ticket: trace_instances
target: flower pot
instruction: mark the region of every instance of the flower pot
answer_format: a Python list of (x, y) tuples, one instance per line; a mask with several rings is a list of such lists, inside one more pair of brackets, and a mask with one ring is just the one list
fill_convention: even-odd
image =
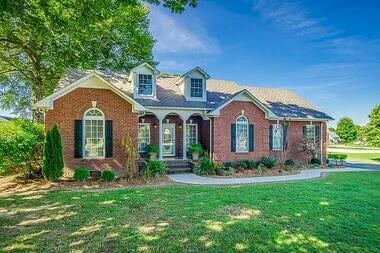
[(149, 154), (149, 158), (152, 159), (157, 159), (157, 153), (153, 152), (150, 152)]
[(199, 153), (192, 153), (192, 159), (194, 160), (198, 160), (199, 158)]

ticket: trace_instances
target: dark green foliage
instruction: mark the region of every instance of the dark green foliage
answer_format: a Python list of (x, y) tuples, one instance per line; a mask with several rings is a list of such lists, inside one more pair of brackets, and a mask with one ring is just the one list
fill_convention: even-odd
[(345, 117), (340, 119), (337, 125), (336, 132), (342, 141), (342, 142), (347, 143), (357, 140), (358, 134), (358, 130), (356, 126), (354, 124), (351, 118), (347, 117)]
[(30, 178), (33, 175), (41, 175), (42, 157), (43, 155), (44, 133), (42, 124), (37, 123), (24, 119), (19, 119), (6, 122), (0, 122), (0, 174), (12, 174), (21, 173)]
[(295, 166), (295, 161), (292, 159), (288, 159), (285, 161), (285, 165), (290, 166)]
[(194, 172), (199, 175), (211, 175), (215, 174), (215, 168), (213, 163), (209, 157), (208, 156), (204, 156), (200, 158), (198, 163), (197, 164), (194, 169)]
[(342, 165), (346, 159), (347, 157), (347, 155), (346, 154), (336, 153), (328, 153), (327, 157), (336, 165)]
[(160, 160), (148, 160), (146, 165), (144, 169), (144, 176), (150, 178), (148, 177), (153, 177), (157, 175), (165, 175), (167, 172), (167, 167), (165, 162)]
[(116, 175), (114, 171), (110, 170), (103, 170), (101, 176), (103, 181), (107, 182), (111, 182), (115, 181), (116, 177)]
[(269, 169), (274, 168), (277, 162), (277, 160), (276, 159), (272, 157), (265, 156), (261, 158), (260, 163), (264, 166)]
[(88, 168), (76, 168), (74, 171), (74, 179), (79, 182), (85, 182), (88, 178), (90, 174)]
[(380, 105), (376, 105), (372, 110), (369, 115), (369, 122), (367, 126), (363, 127), (362, 131), (365, 139), (370, 145), (380, 147)]
[(224, 168), (228, 169), (229, 168), (233, 168), (234, 167), (234, 163), (230, 161), (226, 161), (228, 162), (223, 162), (223, 164)]
[(262, 163), (259, 163), (257, 167), (255, 169), (258, 174), (261, 174), (265, 172), (267, 167)]
[(145, 149), (146, 152), (151, 153), (156, 153), (156, 155), (159, 151), (159, 147), (157, 145), (153, 144), (148, 144)]
[(202, 154), (203, 150), (202, 145), (200, 144), (194, 144), (190, 146), (189, 149), (190, 153)]
[(311, 164), (320, 165), (321, 163), (321, 159), (317, 157), (313, 157), (310, 162)]
[(46, 136), (44, 150), (44, 157), (43, 162), (42, 173), (46, 180), (55, 181), (60, 178), (63, 174), (63, 170), (64, 166), (62, 148), (62, 142), (58, 127), (57, 125), (54, 125), (52, 129), (48, 130)]
[(249, 160), (241, 160), (242, 161), (240, 161), (236, 163), (236, 167), (240, 167), (242, 169), (246, 169), (247, 167), (247, 161), (249, 162)]

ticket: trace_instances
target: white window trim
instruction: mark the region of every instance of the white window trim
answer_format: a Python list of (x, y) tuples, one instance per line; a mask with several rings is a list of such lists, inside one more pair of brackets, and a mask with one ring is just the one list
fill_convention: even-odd
[[(192, 78), (194, 77), (190, 78), (190, 97), (193, 98), (200, 99), (204, 97), (204, 79), (201, 78)], [(194, 80), (196, 79), (201, 80), (202, 85), (201, 89), (202, 93), (201, 96), (192, 96), (192, 80), (194, 79)]]
[(186, 134), (186, 143), (188, 148), (189, 146), (189, 144), (187, 140), (188, 139), (187, 134), (187, 127), (190, 126), (195, 126), (196, 134), (196, 143), (194, 144), (198, 144), (199, 140), (198, 139), (198, 124), (194, 123), (187, 123), (186, 126), (186, 130), (185, 128)]
[[(235, 131), (235, 153), (249, 153), (249, 122), (247, 117), (243, 115), (241, 115), (237, 117), (235, 123), (236, 124)], [(247, 127), (247, 148), (246, 150), (238, 151), (238, 143), (237, 139), (238, 139), (237, 135), (238, 131), (238, 125), (246, 125)], [(246, 121), (243, 123), (238, 121), (239, 117), (240, 118), (243, 117), (244, 117)]]
[[(86, 110), (83, 117), (82, 124), (82, 134), (83, 138), (82, 145), (83, 159), (91, 160), (92, 159), (104, 159), (105, 157), (105, 132), (106, 131), (105, 126), (105, 116), (103, 112), (100, 109), (96, 108), (91, 108), (87, 110)], [(86, 120), (102, 120), (103, 122), (103, 156), (86, 156), (86, 137), (85, 132), (86, 128)], [(98, 111), (103, 115), (101, 116), (86, 116), (87, 113), (92, 110), (96, 110)]]
[[(312, 127), (313, 129), (313, 134), (314, 132), (313, 136), (314, 142), (316, 139), (316, 125), (308, 124), (310, 125), (305, 125), (307, 130), (308, 127)], [(304, 137), (309, 138), (307, 136)]]
[[(146, 74), (138, 73), (137, 76), (137, 92), (138, 96), (145, 97), (152, 97), (154, 93), (154, 76), (151, 74)], [(144, 75), (151, 76), (152, 80), (152, 85), (151, 83), (152, 89), (150, 90), (152, 90), (151, 94), (141, 94), (139, 93), (140, 79), (140, 75)], [(146, 84), (140, 84), (143, 85), (148, 85)]]
[[(272, 150), (275, 151), (282, 151), (283, 149), (284, 144), (283, 143), (284, 133), (284, 129), (282, 124), (272, 124)], [(281, 147), (279, 148), (275, 148), (274, 145), (275, 141), (274, 143), (275, 137), (275, 127), (279, 125), (280, 127), (281, 125), (281, 132), (282, 130), (281, 139)]]
[[(148, 143), (148, 146), (151, 142), (151, 134), (150, 123), (138, 123), (138, 127), (143, 126), (148, 126), (149, 135), (148, 135), (149, 137), (147, 145)], [(144, 153), (147, 151), (140, 151), (139, 148), (139, 137), (138, 139), (138, 152), (140, 153)]]

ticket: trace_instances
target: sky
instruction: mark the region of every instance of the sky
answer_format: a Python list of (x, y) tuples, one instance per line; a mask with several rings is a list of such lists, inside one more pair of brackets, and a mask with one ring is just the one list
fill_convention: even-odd
[[(181, 14), (174, 14), (162, 7), (152, 6), (150, 16), (150, 29), (156, 41), (154, 48), (154, 59), (160, 63), (157, 67), (161, 72), (176, 73), (181, 74), (196, 66), (203, 68), (212, 78), (231, 80), (243, 85), (286, 88), (290, 89), (336, 119), (346, 116), (352, 117), (356, 124), (364, 124), (368, 122), (368, 113), (375, 104), (380, 104), (380, 1), (332, 1), (323, 1), (301, 0), (297, 1), (277, 0), (200, 0), (197, 8), (190, 8)], [(329, 125), (335, 125), (337, 120)]]
[[(346, 116), (352, 117), (356, 124), (365, 124), (368, 120), (368, 113), (380, 99), (380, 1), (334, 0), (325, 1), (305, 0), (294, 1), (282, 0), (200, 0), (197, 8), (188, 8), (183, 14), (174, 14), (161, 6), (151, 6), (150, 21), (150, 30), (156, 40), (154, 48), (154, 59), (160, 64), (156, 67), (162, 72), (181, 74), (198, 65), (215, 79), (233, 80), (243, 85), (286, 88), (290, 89), (336, 119)], [(333, 127), (337, 121), (330, 123)]]

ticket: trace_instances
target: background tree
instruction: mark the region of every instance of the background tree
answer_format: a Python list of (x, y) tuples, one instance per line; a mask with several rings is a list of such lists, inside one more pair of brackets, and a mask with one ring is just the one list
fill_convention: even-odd
[(52, 129), (47, 131), (45, 142), (44, 151), (44, 155), (42, 171), (43, 176), (47, 179), (51, 181), (55, 181), (60, 178), (63, 174), (64, 163), (63, 161), (62, 142), (60, 133), (57, 125), (54, 125)]
[[(28, 114), (31, 109), (31, 104), (53, 92), (59, 79), (68, 68), (93, 69), (99, 69), (125, 71), (143, 62), (147, 62), (154, 65), (152, 50), (154, 40), (148, 29), (149, 25), (148, 15), (149, 11), (148, 7), (142, 4), (143, 0), (120, 0), (116, 1), (104, 0), (43, 0), (1, 0), (0, 5), (0, 107), (14, 112)], [(196, 7), (197, 0), (147, 0), (143, 2), (154, 4), (162, 4), (177, 13), (182, 12), (186, 6)]]
[(364, 134), (366, 139), (369, 144), (375, 146), (379, 146), (380, 148), (380, 105), (376, 105), (372, 110), (369, 115), (369, 122), (367, 126), (365, 127)]
[(358, 136), (357, 128), (350, 117), (344, 117), (340, 119), (337, 125), (336, 132), (342, 141), (345, 143), (353, 142), (353, 141), (357, 140), (357, 134)]
[(335, 128), (331, 127), (330, 127), (327, 129), (331, 132), (336, 132)]

